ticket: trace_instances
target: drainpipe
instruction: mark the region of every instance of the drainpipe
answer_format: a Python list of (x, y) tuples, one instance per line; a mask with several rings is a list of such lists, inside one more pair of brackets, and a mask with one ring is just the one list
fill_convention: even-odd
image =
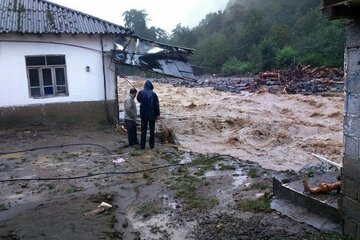
[(116, 100), (115, 98), (116, 109), (115, 113), (116, 113), (115, 119), (116, 119), (115, 123), (119, 123), (120, 119), (119, 118), (119, 102), (118, 85), (117, 75), (116, 64), (115, 66), (115, 80), (114, 78), (115, 82), (115, 96)]
[(107, 121), (110, 122), (109, 110), (108, 106), (107, 93), (107, 86), (106, 81), (105, 64), (104, 50), (103, 41), (103, 37), (100, 33), (101, 50), (102, 58), (103, 77), (104, 86), (104, 90), (105, 108), (107, 117)]

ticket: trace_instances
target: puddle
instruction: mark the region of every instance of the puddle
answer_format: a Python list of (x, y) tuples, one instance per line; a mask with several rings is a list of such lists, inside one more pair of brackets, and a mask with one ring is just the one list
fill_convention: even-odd
[(172, 197), (168, 195), (163, 195), (162, 198), (164, 206), (166, 206), (171, 209), (176, 209), (178, 205)]
[[(233, 180), (232, 185), (233, 186), (230, 190), (236, 189), (237, 188), (245, 182), (247, 178), (247, 175), (244, 175), (243, 170), (239, 168), (238, 169), (236, 165), (232, 165), (237, 169), (233, 170), (219, 170), (221, 169), (221, 165), (217, 164), (215, 166), (215, 170), (208, 171), (203, 175), (206, 177), (221, 177), (225, 176), (227, 177), (231, 176)], [(180, 162), (182, 164), (190, 163), (192, 161), (191, 156), (189, 152), (185, 152)]]
[(132, 211), (128, 216), (129, 221), (131, 222), (134, 229), (140, 233), (142, 239), (189, 239), (188, 234), (193, 230), (196, 225), (196, 221), (188, 222), (183, 222), (180, 224), (175, 223), (168, 215), (164, 214), (160, 214), (153, 216), (149, 219), (141, 219)]
[(247, 176), (243, 173), (242, 169), (228, 170), (220, 170), (220, 166), (218, 165), (216, 165), (215, 170), (209, 171), (204, 174), (205, 177), (216, 177), (231, 176), (233, 180), (232, 185), (233, 186), (230, 190), (238, 188), (238, 187), (244, 183), (247, 178)]
[(190, 163), (192, 160), (189, 152), (185, 152), (183, 155), (182, 160), (181, 158), (180, 164), (183, 164)]
[(232, 184), (233, 186), (232, 190), (233, 189), (237, 188), (245, 182), (247, 178), (247, 176), (242, 173), (244, 172), (240, 169), (236, 169), (238, 170), (235, 170), (233, 176), (232, 176), (234, 180)]

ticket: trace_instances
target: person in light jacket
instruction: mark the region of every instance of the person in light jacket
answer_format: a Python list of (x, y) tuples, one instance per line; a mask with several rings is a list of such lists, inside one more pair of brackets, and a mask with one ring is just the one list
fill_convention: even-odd
[(137, 100), (140, 104), (141, 131), (141, 141), (140, 143), (141, 149), (145, 149), (146, 139), (147, 128), (149, 127), (150, 131), (149, 145), (152, 150), (154, 147), (154, 138), (155, 126), (155, 122), (160, 115), (160, 111), (159, 102), (157, 95), (153, 90), (153, 85), (151, 81), (147, 80), (144, 85), (143, 90), (140, 91), (137, 96)]
[(127, 129), (127, 130), (129, 145), (130, 146), (139, 145), (138, 141), (136, 127), (137, 109), (136, 104), (134, 100), (138, 91), (134, 88), (131, 88), (129, 94), (126, 98), (124, 103), (125, 119), (125, 125)]

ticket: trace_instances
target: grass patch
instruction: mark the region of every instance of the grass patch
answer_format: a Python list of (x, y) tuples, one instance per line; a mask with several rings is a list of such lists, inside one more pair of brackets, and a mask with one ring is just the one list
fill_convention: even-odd
[(254, 178), (258, 177), (257, 169), (255, 168), (251, 168), (248, 173), (248, 175), (250, 178)]
[(212, 165), (220, 161), (222, 161), (222, 158), (219, 157), (209, 158), (203, 155), (200, 155), (200, 156), (192, 161), (192, 165), (196, 165), (194, 166), (201, 165)]
[(306, 177), (309, 178), (314, 176), (314, 172), (312, 168), (311, 168), (307, 170), (305, 174)]
[(236, 208), (240, 210), (258, 213), (259, 212), (269, 212), (271, 211), (270, 204), (270, 199), (266, 196), (263, 197), (258, 199), (253, 200), (251, 199), (244, 199), (239, 202), (236, 204)]
[(154, 180), (152, 176), (151, 173), (147, 172), (144, 172), (143, 175), (144, 179), (146, 179), (147, 183), (145, 184), (150, 185), (154, 182)]
[(179, 177), (173, 180), (170, 185), (170, 188), (175, 191), (176, 196), (182, 198), (187, 206), (187, 207), (191, 208), (202, 209), (207, 209), (212, 207), (218, 204), (218, 200), (213, 198), (209, 198), (201, 196), (197, 191), (197, 189), (203, 185), (206, 185), (206, 182), (195, 177), (190, 175), (184, 175), (186, 176)]
[(188, 174), (188, 168), (185, 166), (181, 166), (177, 168), (176, 171), (177, 174), (184, 174), (184, 175)]
[(220, 161), (222, 161), (222, 159), (220, 158), (214, 157), (216, 158), (209, 158), (203, 155), (200, 155), (199, 157), (195, 159), (191, 162), (191, 166), (197, 167), (198, 170), (197, 171), (195, 174), (195, 175), (200, 176), (204, 175), (206, 171), (212, 170), (215, 169), (214, 164)]
[(159, 214), (163, 212), (163, 208), (162, 207), (159, 203), (153, 202), (149, 202), (139, 206), (139, 207), (136, 211), (136, 213), (141, 215), (145, 218), (153, 216), (157, 214)]
[(230, 170), (236, 170), (236, 167), (231, 165), (224, 165), (220, 167), (219, 170), (223, 171)]
[(72, 193), (79, 192), (83, 190), (83, 188), (72, 185), (69, 185), (67, 189), (66, 188), (65, 193), (70, 193), (68, 194)]
[(0, 204), (0, 211), (4, 211), (9, 209), (9, 207), (8, 206), (4, 204)]
[(133, 157), (141, 156), (143, 154), (139, 151), (135, 150), (129, 153), (129, 155)]
[(179, 158), (180, 158), (178, 154), (176, 153), (164, 152), (166, 153), (162, 153), (161, 156), (161, 158), (171, 163), (179, 163)]

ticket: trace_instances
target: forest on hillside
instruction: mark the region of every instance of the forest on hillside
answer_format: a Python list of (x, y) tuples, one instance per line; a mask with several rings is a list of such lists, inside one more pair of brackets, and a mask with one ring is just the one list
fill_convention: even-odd
[(345, 32), (345, 20), (338, 20), (330, 21), (322, 15), (320, 8), (321, 0), (303, 0), (299, 1), (289, 0), (229, 0), (225, 10), (207, 14), (203, 20), (194, 28), (185, 27), (180, 24), (169, 34), (165, 31), (159, 28), (147, 26), (148, 16), (145, 11), (131, 10), (124, 12), (125, 27), (132, 28), (137, 35), (157, 41), (195, 49), (191, 62), (195, 66), (204, 68), (206, 73), (221, 73), (225, 75), (238, 75), (276, 69), (286, 68), (301, 64), (314, 66), (341, 67), (343, 63)]

